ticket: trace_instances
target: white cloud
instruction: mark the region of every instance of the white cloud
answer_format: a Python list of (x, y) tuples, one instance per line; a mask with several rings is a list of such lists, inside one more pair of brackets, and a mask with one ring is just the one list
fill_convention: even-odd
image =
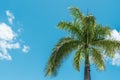
[(11, 27), (4, 23), (0, 23), (0, 40), (9, 40), (7, 41), (13, 40), (16, 36), (16, 34), (12, 31)]
[(22, 47), (21, 46), (22, 42), (21, 44), (21, 41), (17, 40), (17, 38), (18, 34), (13, 31), (11, 27), (11, 26), (8, 25), (4, 23), (0, 23), (0, 60), (5, 60), (3, 59), (8, 60), (12, 60), (12, 58), (8, 51), (9, 50), (18, 49), (22, 49), (22, 52), (27, 53), (29, 52), (30, 48), (29, 46), (25, 45)]
[(107, 39), (113, 40), (120, 41), (120, 32), (118, 32), (118, 31), (114, 29), (114, 30), (111, 31), (111, 36), (107, 36), (106, 40)]
[(16, 41), (15, 42), (15, 38), (18, 36), (16, 36), (17, 34), (13, 31), (11, 27), (4, 23), (0, 23), (0, 59), (12, 60), (10, 59), (12, 59), (10, 55), (8, 54), (8, 50), (15, 49), (19, 49), (20, 47), (20, 43)]
[(25, 45), (24, 45), (22, 50), (24, 53), (28, 53), (30, 49), (30, 47)]
[(13, 24), (13, 20), (15, 19), (14, 15), (8, 10), (7, 9), (6, 14), (8, 17), (8, 22), (11, 24)]
[(112, 65), (120, 66), (120, 53), (115, 53), (114, 58), (112, 60)]
[(6, 54), (0, 53), (0, 60), (6, 59), (7, 60), (12, 60), (11, 56), (8, 54)]
[(25, 53), (29, 52), (29, 48), (30, 50), (29, 46), (27, 46), (25, 45), (25, 41), (23, 41), (23, 40), (18, 38), (20, 34), (18, 33), (22, 33), (20, 32), (24, 29), (20, 28), (16, 31), (17, 32), (13, 31), (12, 27), (13, 21), (13, 19), (15, 19), (14, 15), (8, 10), (7, 9), (6, 14), (8, 18), (8, 22), (12, 25), (10, 27), (7, 23), (6, 25), (6, 22), (1, 22), (0, 25), (0, 60), (12, 60), (12, 58), (9, 52), (9, 50), (14, 50), (12, 49), (17, 50), (18, 49)]
[[(115, 51), (114, 59), (113, 57), (111, 60), (109, 58), (108, 60), (112, 61), (109, 63), (112, 63), (112, 65), (120, 66), (120, 51)], [(107, 39), (113, 40), (120, 41), (120, 32), (114, 29), (114, 30), (111, 31), (111, 36), (107, 36), (106, 40)]]

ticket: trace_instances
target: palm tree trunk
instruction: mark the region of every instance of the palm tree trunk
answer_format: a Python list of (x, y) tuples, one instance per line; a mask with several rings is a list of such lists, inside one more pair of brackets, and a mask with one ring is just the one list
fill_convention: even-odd
[(87, 47), (85, 47), (86, 52), (85, 57), (85, 62), (84, 75), (84, 80), (91, 80), (90, 69), (89, 54), (89, 52)]
[(90, 65), (89, 64), (85, 64), (84, 73), (84, 80), (91, 80), (90, 69)]

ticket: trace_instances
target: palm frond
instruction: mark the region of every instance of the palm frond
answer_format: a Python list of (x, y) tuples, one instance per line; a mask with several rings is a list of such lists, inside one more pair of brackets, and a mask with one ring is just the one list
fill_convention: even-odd
[[(83, 35), (85, 36), (83, 38), (85, 38), (86, 40), (84, 40), (87, 43), (91, 42), (94, 37), (94, 30), (96, 25), (95, 25), (95, 19), (94, 16), (84, 16), (82, 20), (82, 30), (83, 30)], [(87, 38), (87, 39), (86, 38)]]
[(59, 22), (58, 24), (58, 28), (66, 31), (70, 32), (72, 36), (76, 37), (80, 37), (81, 33), (81, 32), (80, 28), (79, 28), (70, 22)]
[(82, 20), (82, 24), (86, 27), (89, 28), (89, 26), (94, 27), (96, 26), (94, 26), (95, 24), (95, 17), (91, 15), (89, 16), (84, 16)]
[(93, 41), (97, 41), (105, 39), (106, 36), (109, 35), (110, 35), (110, 27), (108, 26), (103, 26), (99, 24), (97, 24), (95, 29), (94, 32), (94, 37)]
[(73, 64), (76, 70), (79, 71), (80, 71), (80, 64), (83, 57), (82, 53), (83, 47), (80, 47), (76, 52), (73, 60)]
[(115, 50), (120, 50), (120, 41), (108, 40), (102, 40), (98, 41), (92, 42), (94, 43), (92, 44), (98, 47), (103, 49), (104, 51), (105, 49), (105, 54), (109, 57), (114, 57), (114, 54)]
[(97, 50), (99, 49), (92, 48), (92, 59), (98, 70), (104, 70), (105, 69), (105, 65), (104, 62), (103, 57), (100, 51)]
[(46, 66), (46, 70), (45, 68), (46, 72), (46, 77), (48, 75), (53, 76), (51, 75), (55, 76), (57, 72), (57, 71), (61, 64), (64, 59), (68, 56), (70, 52), (72, 52), (73, 49), (77, 48), (80, 43), (79, 41), (76, 41), (71, 38), (67, 37), (69, 38), (62, 38), (58, 43), (53, 50), (53, 51), (50, 57)]
[(82, 13), (78, 8), (74, 7), (71, 7), (69, 8), (71, 16), (73, 16), (73, 17), (78, 19), (82, 19)]

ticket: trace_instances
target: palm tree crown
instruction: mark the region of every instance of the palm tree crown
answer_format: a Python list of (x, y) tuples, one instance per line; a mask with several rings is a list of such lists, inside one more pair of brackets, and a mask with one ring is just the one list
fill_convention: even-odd
[(104, 60), (103, 59), (103, 55), (105, 55), (112, 58), (113, 56), (114, 58), (114, 51), (120, 49), (120, 42), (112, 40), (109, 40), (105, 38), (108, 35), (110, 35), (110, 28), (106, 26), (102, 26), (102, 25), (96, 23), (95, 17), (92, 15), (83, 15), (80, 11), (80, 10), (74, 7), (72, 7), (71, 9), (70, 7), (70, 11), (72, 18), (73, 16), (73, 21), (71, 22), (62, 21), (58, 23), (58, 27), (59, 29), (67, 31), (69, 34), (70, 32), (70, 36), (60, 39), (56, 46), (54, 47), (51, 55), (49, 59), (45, 69), (46, 73), (46, 75), (56, 75), (56, 74), (64, 59), (74, 50), (76, 51), (73, 59), (73, 63), (76, 70), (79, 71), (80, 69), (80, 65), (82, 60), (84, 60), (85, 64), (85, 66), (90, 65), (90, 55), (92, 58), (92, 60), (98, 70), (104, 70), (105, 68)]

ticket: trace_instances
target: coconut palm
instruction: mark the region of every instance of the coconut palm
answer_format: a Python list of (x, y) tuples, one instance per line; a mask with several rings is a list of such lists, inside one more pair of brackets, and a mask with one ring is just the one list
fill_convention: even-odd
[(84, 61), (84, 67), (85, 65), (84, 72), (84, 80), (91, 80), (90, 73), (90, 59), (94, 63), (98, 71), (99, 70), (103, 70), (105, 69), (104, 58), (103, 60), (104, 55), (105, 55), (111, 58), (114, 57), (114, 51), (120, 49), (120, 42), (112, 40), (109, 40), (105, 38), (106, 36), (110, 35), (110, 28), (106, 26), (102, 26), (102, 25), (96, 23), (95, 17), (92, 15), (83, 15), (80, 11), (80, 10), (74, 7), (70, 8), (71, 17), (72, 16), (73, 16), (73, 20), (72, 22), (62, 21), (58, 23), (58, 27), (59, 29), (67, 31), (69, 34), (70, 32), (70, 36), (66, 37), (63, 38), (59, 40), (59, 41), (53, 49), (52, 53), (49, 59), (45, 69), (46, 75), (47, 76), (52, 76), (56, 75), (57, 72), (63, 61), (68, 56), (70, 55), (73, 50), (75, 51), (74, 55), (73, 64), (76, 70), (79, 71), (80, 71), (81, 60), (82, 61)]

